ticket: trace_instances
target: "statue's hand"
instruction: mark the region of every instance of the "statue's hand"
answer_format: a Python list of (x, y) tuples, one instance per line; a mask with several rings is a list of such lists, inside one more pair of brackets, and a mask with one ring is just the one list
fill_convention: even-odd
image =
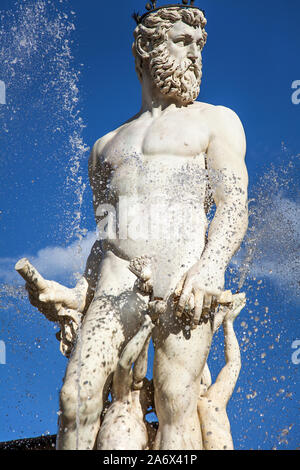
[(145, 255), (140, 257), (135, 258), (130, 262), (129, 267), (130, 271), (137, 276), (136, 287), (137, 285), (138, 290), (144, 294), (149, 295), (153, 292), (153, 285), (151, 265), (151, 258)]
[(148, 310), (148, 314), (154, 324), (158, 324), (159, 320), (159, 317), (165, 313), (167, 309), (167, 304), (168, 303), (163, 300), (156, 300), (149, 302)]
[(79, 312), (83, 312), (85, 305), (85, 299), (81, 293), (76, 288), (72, 289), (66, 287), (54, 281), (45, 280), (44, 288), (37, 287), (37, 285), (27, 281), (25, 288), (28, 291), (30, 303), (35, 307), (51, 321), (59, 321), (59, 317), (58, 315), (61, 308), (75, 310)]
[(193, 329), (196, 328), (199, 323), (203, 310), (209, 311), (214, 303), (216, 305), (224, 287), (224, 272), (212, 270), (211, 266), (207, 266), (199, 262), (192, 267), (185, 275), (178, 284), (175, 290), (175, 298), (179, 298), (176, 311), (176, 315), (180, 317), (184, 314), (189, 318)]
[(245, 306), (246, 304), (246, 297), (245, 293), (241, 293), (233, 296), (233, 301), (225, 316), (225, 321), (232, 322), (235, 320)]

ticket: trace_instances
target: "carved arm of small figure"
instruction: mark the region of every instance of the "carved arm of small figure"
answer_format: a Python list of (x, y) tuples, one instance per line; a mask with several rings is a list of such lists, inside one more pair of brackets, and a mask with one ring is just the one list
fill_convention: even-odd
[[(59, 323), (61, 330), (55, 335), (60, 342), (60, 349), (63, 355), (69, 357), (73, 348), (76, 338), (78, 329), (81, 323), (82, 315), (80, 311), (83, 307), (81, 299), (76, 298), (74, 291), (63, 286), (53, 281), (49, 281), (45, 280), (28, 259), (24, 258), (17, 262), (15, 269), (23, 278), (26, 282), (26, 288), (29, 294), (29, 298), (32, 304), (51, 322)], [(75, 307), (69, 309), (68, 306)], [(78, 310), (75, 308), (78, 306)]]

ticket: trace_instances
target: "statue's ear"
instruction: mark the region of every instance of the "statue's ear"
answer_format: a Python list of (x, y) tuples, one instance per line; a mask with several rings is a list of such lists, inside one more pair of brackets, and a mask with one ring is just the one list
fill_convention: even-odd
[(143, 39), (142, 35), (141, 35), (137, 37), (135, 44), (136, 50), (139, 55), (142, 59), (147, 59), (149, 58), (150, 46), (149, 41), (145, 41), (145, 39)]

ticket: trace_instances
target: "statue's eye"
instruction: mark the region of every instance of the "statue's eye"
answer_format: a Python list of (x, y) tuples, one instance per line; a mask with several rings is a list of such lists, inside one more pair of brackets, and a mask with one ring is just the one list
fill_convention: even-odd
[(178, 38), (174, 40), (174, 43), (179, 46), (183, 46), (187, 44), (185, 44), (185, 39), (183, 38)]
[(192, 38), (189, 36), (182, 36), (177, 38), (173, 41), (179, 46), (187, 46), (192, 43)]

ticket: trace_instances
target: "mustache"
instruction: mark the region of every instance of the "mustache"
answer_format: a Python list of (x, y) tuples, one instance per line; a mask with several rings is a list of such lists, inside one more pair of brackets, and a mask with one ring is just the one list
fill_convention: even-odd
[(188, 70), (192, 67), (197, 78), (202, 76), (202, 61), (200, 64), (189, 60), (190, 63), (189, 64), (186, 69), (185, 69), (183, 73), (185, 74)]

